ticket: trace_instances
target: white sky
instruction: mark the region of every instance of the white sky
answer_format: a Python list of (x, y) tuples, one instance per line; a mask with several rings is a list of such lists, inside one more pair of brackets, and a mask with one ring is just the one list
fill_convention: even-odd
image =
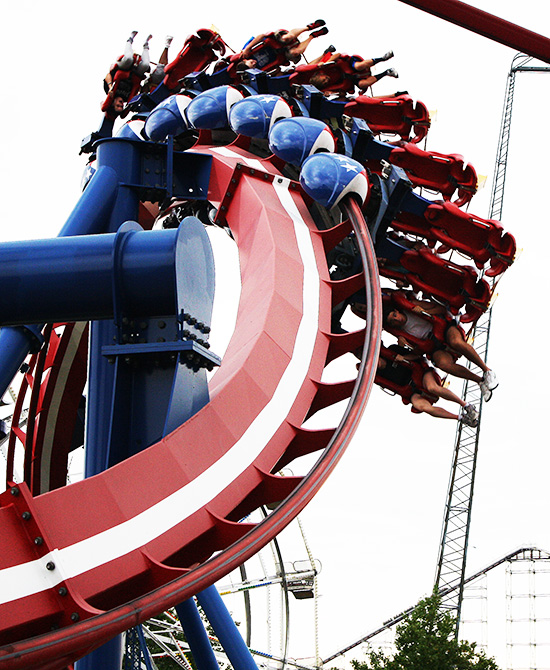
[[(486, 188), (472, 200), (470, 211), (486, 217), (506, 79), (514, 51), (446, 23), (394, 0), (343, 5), (340, 14), (334, 2), (262, 5), (257, 13), (220, 0), (190, 4), (168, 0), (157, 6), (138, 0), (123, 4), (98, 0), (92, 4), (20, 0), (3, 9), (6, 80), (2, 91), (0, 173), (2, 212), (0, 238), (5, 240), (56, 235), (78, 198), (85, 158), (78, 155), (80, 139), (99, 126), (103, 76), (133, 29), (140, 30), (135, 43), (138, 48), (150, 31), (152, 59), (160, 54), (166, 33), (174, 35), (173, 57), (189, 32), (213, 24), (236, 51), (251, 35), (285, 26), (289, 28), (325, 17), (331, 33), (313, 43), (307, 55), (313, 58), (332, 42), (340, 51), (372, 57), (393, 49), (400, 80), (384, 79), (374, 88), (377, 95), (404, 88), (438, 114), (428, 138), (429, 150), (461, 154), (488, 178)], [(367, 632), (432, 590), (456, 424), (411, 414), (399, 401), (374, 388), (362, 424), (338, 468), (302, 516), (314, 555), (324, 564), (320, 579), (320, 653), (323, 658)], [(548, 446), (545, 382), (550, 372), (543, 337), (549, 321), (543, 300), (548, 287), (546, 252), (549, 241), (545, 167), (550, 144), (546, 130), (550, 77), (545, 74), (521, 74), (517, 80), (503, 223), (515, 236), (523, 253), (501, 282), (492, 325), (489, 359), (502, 384), (484, 408), (471, 535), (468, 572), (473, 572), (522, 544), (550, 549), (547, 508)], [(477, 0), (474, 5), (543, 34), (550, 34), (550, 9), (536, 0)], [(303, 657), (312, 656), (312, 641), (306, 627), (293, 637), (293, 654)]]

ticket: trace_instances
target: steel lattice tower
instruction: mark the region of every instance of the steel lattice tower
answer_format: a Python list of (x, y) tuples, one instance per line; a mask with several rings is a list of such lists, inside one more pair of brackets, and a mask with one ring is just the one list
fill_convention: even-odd
[[(456, 613), (456, 636), (458, 637), (465, 573), (467, 552), (481, 421), (476, 429), (458, 423), (456, 437), (438, 559), (435, 586), (442, 596), (441, 609)], [(550, 67), (534, 67), (526, 66), (533, 58), (520, 53), (513, 58), (507, 81), (489, 212), (489, 219), (500, 220), (502, 214), (516, 75), (519, 72), (550, 72)], [(483, 360), (487, 361), (492, 307), (477, 322), (471, 332), (472, 344)], [(482, 406), (481, 392), (477, 383), (466, 380), (463, 386), (462, 399), (478, 408), (481, 420)], [(468, 367), (473, 369), (474, 365), (468, 361)]]

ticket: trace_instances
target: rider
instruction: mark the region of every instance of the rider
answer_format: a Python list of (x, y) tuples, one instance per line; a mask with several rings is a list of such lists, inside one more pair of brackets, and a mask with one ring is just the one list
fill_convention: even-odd
[[(275, 32), (260, 34), (248, 42), (239, 55), (241, 60), (253, 59), (257, 68), (262, 69), (267, 68), (273, 61), (277, 66), (288, 62), (297, 63), (313, 39), (329, 33), (324, 20), (317, 20), (305, 27), (289, 30), (281, 29)], [(306, 31), (313, 31), (304, 41), (300, 42), (298, 37)], [(276, 62), (280, 60), (285, 62)]]
[(153, 35), (149, 35), (143, 46), (143, 51), (141, 57), (133, 52), (133, 41), (138, 32), (133, 30), (126, 43), (124, 52), (111, 67), (104, 79), (104, 86), (107, 96), (101, 107), (102, 111), (107, 112), (112, 106), (115, 97), (120, 97), (126, 102), (137, 93), (141, 81), (150, 69), (149, 41)]
[[(391, 331), (398, 330), (400, 343), (415, 349), (406, 339), (408, 334), (418, 340), (432, 340), (434, 344), (434, 349), (431, 354), (431, 358), (436, 366), (448, 374), (479, 383), (485, 402), (492, 398), (492, 391), (497, 388), (498, 382), (495, 374), (486, 364), (476, 351), (466, 340), (462, 331), (456, 324), (444, 306), (433, 302), (409, 297), (410, 309), (399, 309), (391, 304), (386, 304), (383, 309), (384, 313), (384, 325)], [(426, 316), (443, 317), (447, 323), (443, 335), (438, 338), (434, 333), (432, 322)], [(471, 370), (455, 362), (460, 356), (464, 356), (483, 371), (482, 377), (476, 374)], [(401, 294), (399, 290), (394, 294)]]
[(165, 74), (165, 67), (168, 63), (168, 58), (169, 48), (174, 37), (167, 35), (165, 39), (165, 45), (155, 69), (149, 75), (141, 87), (141, 93), (147, 93), (153, 90), (163, 81)]
[[(390, 387), (401, 395), (404, 403), (411, 403), (414, 410), (419, 413), (426, 413), (433, 417), (459, 420), (471, 427), (477, 427), (479, 418), (477, 410), (470, 404), (461, 399), (449, 389), (443, 386), (439, 377), (434, 370), (421, 355), (412, 353), (411, 350), (397, 345), (392, 345), (387, 349), (382, 346), (375, 379), (375, 383), (383, 387)], [(443, 408), (433, 406), (441, 398), (460, 405), (462, 411), (458, 415)]]
[(356, 85), (362, 92), (384, 77), (389, 76), (397, 79), (398, 73), (394, 68), (390, 68), (379, 74), (373, 76), (371, 68), (378, 63), (391, 59), (394, 55), (393, 51), (388, 52), (381, 57), (368, 59), (364, 59), (360, 56), (356, 55), (351, 56), (337, 52), (331, 47), (332, 52), (329, 57), (327, 52), (312, 61), (307, 65), (298, 67), (294, 76), (296, 83), (307, 83), (302, 77), (307, 76), (306, 72), (311, 72), (307, 82), (315, 86), (320, 90), (330, 92), (353, 93)]

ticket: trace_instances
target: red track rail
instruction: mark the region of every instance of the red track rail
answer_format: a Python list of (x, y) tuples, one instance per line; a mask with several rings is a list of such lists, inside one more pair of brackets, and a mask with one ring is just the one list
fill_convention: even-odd
[(399, 0), (404, 3), (417, 8), (504, 45), (550, 64), (550, 39), (458, 0)]
[[(87, 350), (87, 323), (71, 323), (46, 328), (44, 334), (47, 344), (32, 360), (19, 392), (9, 437), (7, 476), (8, 480), (13, 480), (14, 462), (17, 443), (21, 444), (24, 450), (24, 478), (33, 496), (40, 494), (65, 485), (67, 478), (67, 461), (73, 438), (74, 416), (86, 382)], [(20, 427), (21, 414), (26, 395), (31, 390), (26, 430)]]
[[(111, 637), (204, 589), (258, 551), (303, 509), (333, 469), (354, 432), (371, 390), (380, 341), (380, 294), (374, 253), (361, 211), (352, 200), (345, 207), (347, 219), (335, 229), (317, 231), (297, 184), (281, 177), (269, 162), (261, 162), (237, 148), (213, 149), (215, 184), (209, 196), (233, 230), (240, 252), (242, 288), (236, 328), (222, 364), (211, 384), (211, 403), (158, 444), (98, 476), (33, 498), (23, 484), (0, 496), (0, 580), (5, 602), (0, 607), (0, 668), (62, 668)], [(324, 254), (350, 232), (353, 225), (362, 252), (364, 274), (341, 282), (330, 282)], [(369, 314), (364, 330), (346, 335), (330, 334), (330, 308), (362, 285), (366, 285)], [(358, 379), (329, 386), (320, 380), (327, 362), (366, 343)], [(302, 424), (313, 411), (350, 397), (348, 410), (337, 429), (319, 431), (302, 429)], [(283, 477), (276, 475), (281, 466), (314, 451), (320, 456), (305, 477)], [(280, 501), (275, 511), (258, 525), (237, 522), (258, 505)], [(13, 599), (5, 594), (14, 583)]]

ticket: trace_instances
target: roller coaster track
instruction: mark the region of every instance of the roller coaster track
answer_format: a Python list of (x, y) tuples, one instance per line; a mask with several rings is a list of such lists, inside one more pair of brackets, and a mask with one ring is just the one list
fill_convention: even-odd
[[(537, 560), (548, 560), (549, 556), (548, 552), (534, 547), (523, 547), (513, 551), (472, 574), (468, 576), (464, 579), (463, 586), (469, 584), (503, 564), (507, 562), (526, 560), (536, 561)], [(326, 665), (338, 657), (343, 655), (360, 645), (371, 640), (383, 632), (394, 627), (406, 619), (414, 610), (417, 605), (413, 605), (387, 620), (383, 624), (360, 639), (332, 654), (323, 659), (322, 664)], [(441, 593), (442, 597), (447, 598), (452, 592), (457, 591), (460, 585), (458, 583), (449, 587)]]
[[(48, 346), (32, 360), (26, 374), (10, 437), (8, 474), (12, 475), (16, 450), (23, 446), (25, 482), (10, 481), (0, 500), (0, 668), (62, 669), (122, 632), (204, 590), (266, 545), (304, 508), (334, 468), (357, 427), (373, 383), (380, 344), (381, 300), (375, 254), (360, 206), (350, 197), (342, 199), (333, 227), (318, 228), (319, 209), (274, 158), (259, 160), (240, 139), (225, 147), (209, 143), (204, 134), (192, 151), (204, 157), (201, 170), (209, 172), (208, 199), (217, 210), (215, 223), (229, 227), (239, 249), (242, 288), (235, 331), (221, 365), (209, 387), (210, 401), (191, 417), (150, 447), (86, 480), (65, 487), (68, 454), (73, 447), (78, 404), (85, 381), (85, 325), (90, 315), (63, 319), (79, 323), (45, 331)], [(161, 201), (141, 196), (159, 186), (149, 167), (161, 158), (175, 175), (173, 139), (162, 145), (123, 138), (101, 141), (98, 156), (118, 142), (124, 156), (143, 151), (141, 183), (135, 170), (120, 163), (122, 176), (109, 166), (100, 165), (61, 234), (114, 233), (122, 226), (124, 235), (136, 227), (120, 214), (129, 203)], [(362, 272), (338, 281), (331, 280), (326, 254), (353, 232), (361, 258)], [(355, 333), (331, 332), (331, 310), (361, 290), (365, 290), (366, 326)], [(323, 369), (334, 359), (363, 348), (357, 378), (333, 384), (323, 382)], [(318, 411), (347, 399), (347, 408), (337, 428), (318, 430), (304, 428), (304, 422)], [(318, 457), (304, 476), (283, 477), (278, 474), (283, 467), (308, 454)], [(263, 504), (274, 510), (258, 525), (239, 521)], [(25, 430), (18, 425), (27, 391), (32, 412)], [(376, 160), (395, 151), (393, 146), (377, 143)], [(165, 195), (172, 197), (180, 184), (166, 179)], [(366, 130), (358, 128), (356, 151), (361, 155)], [(80, 231), (69, 233), (80, 216), (86, 223)], [(541, 40), (543, 52), (550, 42)]]
[[(0, 526), (2, 538), (0, 668), (61, 668), (119, 633), (192, 596), (237, 567), (268, 542), (301, 511), (333, 469), (356, 429), (372, 384), (380, 337), (380, 293), (373, 247), (359, 206), (351, 199), (342, 206), (342, 221), (332, 229), (318, 230), (297, 183), (283, 177), (269, 161), (261, 161), (238, 147), (199, 147), (195, 149), (213, 157), (214, 191), (223, 194), (220, 210), (238, 245), (242, 277), (242, 289), (235, 331), (219, 370), (211, 380), (209, 404), (159, 443), (99, 475), (69, 486), (61, 486), (70, 440), (65, 437), (60, 455), (52, 447), (57, 430), (74, 426), (76, 408), (67, 389), (83, 386), (84, 328), (72, 326), (50, 332), (50, 346), (33, 360), (22, 390), (30, 389), (35, 417), (25, 433), (14, 427), (11, 439), (11, 463), (17, 440), (25, 446), (25, 483), (13, 483), (0, 497)], [(346, 334), (330, 333), (331, 307), (365, 286), (370, 313), (363, 330)], [(354, 229), (365, 271), (344, 281), (330, 281), (325, 254)], [(328, 362), (366, 343), (357, 379), (335, 384), (324, 384), (321, 373)], [(301, 426), (308, 416), (347, 397), (350, 403), (337, 429), (308, 431)], [(311, 470), (304, 477), (282, 477), (273, 473), (302, 455), (319, 453)], [(239, 523), (239, 519), (256, 507), (281, 501), (274, 511), (259, 524)]]

